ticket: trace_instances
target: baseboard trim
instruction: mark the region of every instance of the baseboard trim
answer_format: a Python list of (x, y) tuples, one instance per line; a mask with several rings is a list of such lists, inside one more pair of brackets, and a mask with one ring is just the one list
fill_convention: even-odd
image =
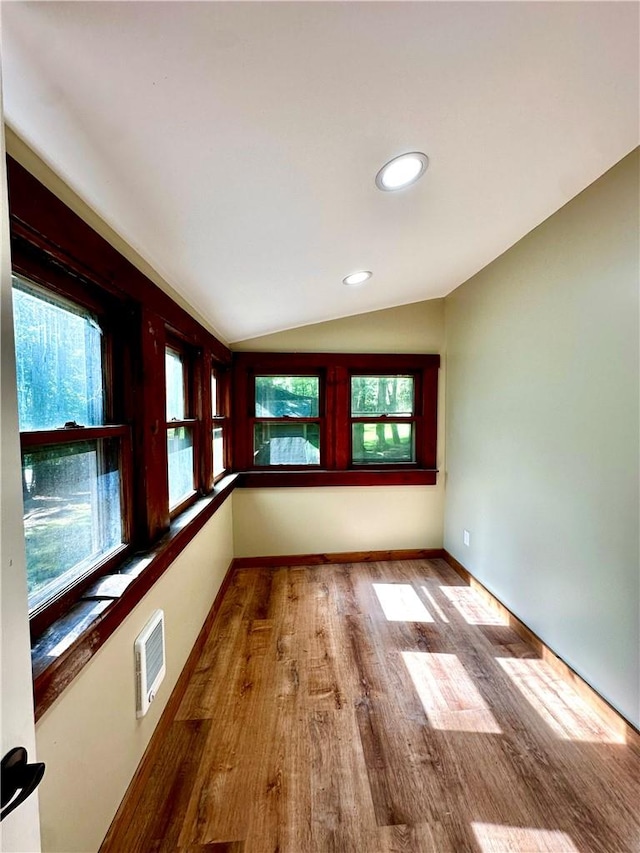
[(549, 664), (556, 673), (574, 689), (587, 704), (631, 746), (640, 751), (640, 731), (632, 724), (559, 656), (536, 634), (479, 581), (449, 552), (443, 549), (442, 557), (452, 567), (469, 586), (475, 590), (490, 607), (496, 611), (523, 640), (531, 645), (539, 656)]
[(412, 549), (365, 551), (266, 556), (235, 558), (232, 565), (234, 569), (238, 569), (262, 567), (267, 568), (312, 565), (405, 560), (414, 560), (444, 558), (444, 549)]
[(164, 738), (167, 734), (184, 696), (190, 679), (196, 667), (225, 595), (232, 582), (234, 573), (234, 561), (232, 560), (228, 568), (208, 614), (198, 635), (164, 709), (152, 734), (136, 770), (124, 794), (119, 807), (102, 842), (100, 850), (107, 847), (113, 834), (120, 832), (116, 828), (120, 822), (131, 820), (128, 808), (129, 795), (145, 776), (149, 776), (155, 757), (152, 753), (151, 747), (156, 738)]

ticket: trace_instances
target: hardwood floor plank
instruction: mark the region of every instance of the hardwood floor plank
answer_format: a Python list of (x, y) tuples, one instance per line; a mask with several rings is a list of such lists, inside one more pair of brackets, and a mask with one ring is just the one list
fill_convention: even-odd
[[(212, 717), (219, 702), (219, 688), (225, 689), (241, 659), (241, 650), (240, 646), (243, 641), (242, 623), (252, 584), (252, 577), (245, 572), (236, 570), (198, 664), (186, 690), (175, 719), (204, 719)], [(222, 673), (226, 677), (221, 680)]]
[(269, 620), (242, 621), (241, 652), (234, 664), (230, 680), (226, 682), (221, 678), (211, 691), (216, 697), (210, 735), (207, 741), (180, 837), (180, 844), (207, 843), (231, 839), (244, 840), (256, 783), (252, 770), (258, 749), (269, 742), (269, 732), (260, 722), (270, 677), (269, 659), (274, 627)]
[(164, 742), (155, 744), (155, 756), (148, 775), (138, 777), (129, 796), (129, 803), (132, 819), (123, 823), (120, 832), (107, 838), (101, 848), (101, 853), (146, 853), (151, 850), (160, 850), (163, 842), (166, 849), (175, 849), (200, 761), (210, 728), (210, 721), (173, 721)]
[(165, 742), (152, 745), (156, 759), (146, 762), (102, 848), (109, 853), (144, 851), (258, 853), (512, 853), (638, 853), (640, 849), (640, 757), (636, 749), (620, 742), (619, 730), (600, 719), (502, 618), (442, 560), (398, 561), (240, 569), (235, 573)]
[(314, 773), (311, 782), (311, 794), (312, 812), (311, 831), (312, 849), (342, 853), (359, 853), (364, 850), (372, 849), (375, 837), (375, 816), (363, 753), (358, 748), (356, 721), (352, 709), (336, 710), (315, 710), (309, 716), (309, 735), (312, 747)]
[(304, 661), (306, 654), (306, 636), (299, 626), (304, 624), (306, 600), (301, 586), (305, 577), (296, 569), (281, 569), (274, 574), (269, 615), (277, 626), (269, 662), (270, 683), (257, 724), (262, 732), (258, 738), (261, 745), (254, 755), (255, 799), (247, 829), (245, 853), (260, 853), (311, 849), (310, 833), (311, 805), (310, 783), (311, 775), (310, 745), (306, 723), (306, 677)]
[(410, 826), (402, 825), (383, 827), (378, 830), (378, 843), (375, 849), (381, 853), (459, 853), (463, 850), (467, 853), (484, 853), (478, 846), (474, 837), (469, 836), (462, 842), (453, 840), (454, 834), (447, 825), (446, 815), (443, 821), (438, 821), (433, 824), (422, 823)]

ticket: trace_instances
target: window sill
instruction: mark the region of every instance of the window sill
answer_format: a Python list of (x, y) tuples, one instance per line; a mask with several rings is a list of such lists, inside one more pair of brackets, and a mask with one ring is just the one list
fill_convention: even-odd
[(438, 469), (403, 468), (378, 468), (343, 470), (319, 470), (271, 471), (259, 470), (241, 472), (236, 486), (245, 488), (276, 487), (337, 486), (380, 486), (403, 485), (436, 485)]
[(51, 625), (33, 644), (32, 651), (35, 709), (35, 717), (37, 721), (124, 620), (138, 603), (238, 485), (238, 475), (233, 474), (220, 479), (212, 493), (199, 499), (172, 521), (169, 530), (153, 548), (134, 555), (125, 560), (117, 572), (102, 577), (86, 590), (81, 599), (62, 617)]

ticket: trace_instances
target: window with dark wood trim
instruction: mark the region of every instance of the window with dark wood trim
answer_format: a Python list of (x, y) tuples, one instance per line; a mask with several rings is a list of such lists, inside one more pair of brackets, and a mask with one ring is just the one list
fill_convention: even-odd
[(418, 433), (417, 403), (420, 399), (421, 373), (384, 374), (378, 371), (370, 374), (359, 372), (350, 374), (350, 437), (351, 447), (350, 458), (352, 466), (393, 465), (415, 465), (417, 461), (417, 451), (420, 447), (423, 439)]
[(212, 477), (213, 483), (218, 482), (231, 468), (229, 432), (230, 434), (230, 394), (229, 371), (214, 362), (211, 366), (211, 382), (210, 386), (211, 400), (211, 423), (209, 431), (212, 455)]
[[(25, 505), (31, 529), (65, 530), (38, 548), (39, 589), (33, 569), (31, 627), (34, 639), (87, 596), (100, 598), (99, 589), (128, 589), (129, 584), (102, 577), (117, 573), (134, 552), (156, 553), (176, 516), (214, 488), (213, 430), (219, 419), (228, 438), (231, 352), (9, 156), (8, 167), (12, 262), (18, 301), (23, 298), (41, 308), (39, 317), (32, 312), (32, 326), (15, 337), (31, 341), (30, 364), (17, 377), (25, 408), (32, 393), (39, 394), (36, 407), (49, 419), (21, 424)], [(60, 369), (55, 375), (44, 369), (37, 373), (40, 339), (50, 346), (49, 356)], [(220, 377), (217, 412), (212, 407), (210, 376), (213, 368)], [(189, 508), (184, 517), (195, 532), (201, 523)], [(142, 590), (154, 581), (139, 577), (133, 585)], [(58, 319), (48, 325), (42, 311), (57, 312)], [(17, 308), (17, 323), (28, 322), (27, 314)], [(229, 449), (224, 458), (225, 471), (232, 469)], [(171, 405), (167, 407), (167, 379), (170, 373)], [(83, 535), (84, 552), (71, 541)], [(180, 539), (188, 540), (186, 527), (180, 526)], [(170, 534), (170, 551), (177, 539)], [(61, 583), (45, 586), (57, 577)]]
[[(438, 355), (283, 353), (245, 353), (234, 355), (234, 399), (236, 403), (234, 458), (238, 470), (247, 471), (242, 482), (247, 485), (319, 485), (323, 484), (436, 483)], [(304, 453), (310, 442), (303, 429), (308, 423), (316, 429), (319, 441), (319, 454)], [(261, 405), (264, 388), (280, 387), (273, 406)], [(311, 379), (318, 384), (317, 409), (312, 407)], [(311, 382), (306, 392), (302, 381), (296, 386), (292, 381), (294, 377)], [(283, 458), (295, 440), (297, 452)], [(275, 454), (270, 453), (269, 444), (277, 444)]]
[(169, 338), (165, 351), (165, 387), (168, 489), (170, 515), (174, 516), (193, 502), (197, 494), (197, 488), (201, 480), (201, 465), (198, 454), (199, 449), (198, 420), (194, 415), (196, 408), (194, 400), (194, 370), (193, 357), (186, 347), (179, 342)]
[(255, 468), (284, 469), (295, 467), (320, 467), (326, 458), (323, 375), (319, 372), (306, 372), (302, 374), (281, 375), (264, 372), (250, 375), (252, 464)]
[(122, 419), (121, 361), (112, 331), (109, 301), (79, 290), (71, 279), (65, 289), (63, 275), (57, 270), (54, 289), (41, 284), (47, 277), (46, 265), (29, 256), (16, 264), (22, 272), (13, 276), (14, 325), (20, 435), (29, 611), (34, 632), (42, 632), (95, 577), (109, 570), (124, 558), (130, 547), (132, 523), (131, 477), (131, 430)]

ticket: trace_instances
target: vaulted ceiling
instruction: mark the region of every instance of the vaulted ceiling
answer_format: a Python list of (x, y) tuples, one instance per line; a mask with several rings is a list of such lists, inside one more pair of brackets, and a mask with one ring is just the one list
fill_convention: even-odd
[[(110, 225), (212, 324), (227, 342), (328, 319), (443, 296), (490, 262), (632, 150), (639, 143), (638, 4), (619, 2), (346, 2), (13, 2), (2, 4), (2, 56), (6, 121), (11, 127)], [(380, 193), (373, 180), (380, 166), (396, 154), (422, 150), (431, 159), (427, 173), (415, 186), (396, 193)], [(348, 289), (341, 279), (359, 268), (375, 273), (366, 285)]]

